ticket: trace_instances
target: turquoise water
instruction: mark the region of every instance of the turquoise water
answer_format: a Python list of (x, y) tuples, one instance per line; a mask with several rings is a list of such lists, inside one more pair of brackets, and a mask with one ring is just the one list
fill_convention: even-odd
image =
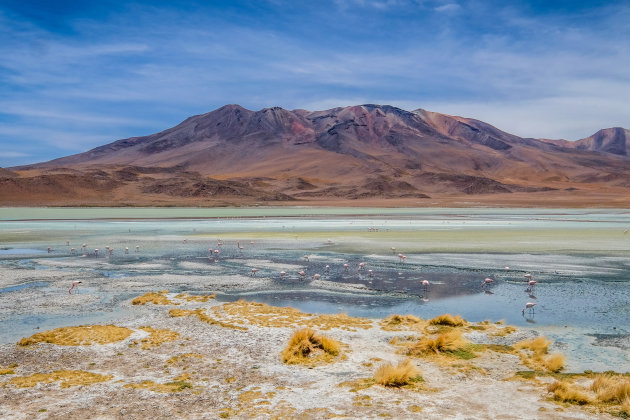
[[(219, 300), (228, 301), (243, 298), (283, 306), (292, 306), (308, 312), (344, 312), (355, 316), (383, 317), (393, 313), (409, 313), (428, 318), (447, 312), (460, 314), (471, 321), (501, 320), (551, 336), (569, 357), (569, 367), (574, 370), (630, 370), (630, 359), (622, 346), (595, 346), (598, 334), (624, 342), (630, 335), (630, 234), (623, 232), (630, 227), (630, 211), (615, 209), (441, 209), (279, 208), (199, 209), (161, 208), (147, 209), (0, 208), (0, 267), (20, 275), (17, 284), (0, 283), (0, 309), (25, 290), (41, 294), (42, 305), (16, 313), (3, 313), (0, 324), (0, 342), (7, 342), (31, 333), (33, 328), (116, 320), (116, 316), (131, 316), (121, 305), (132, 297), (154, 290), (186, 291), (199, 293), (218, 292)], [(39, 282), (37, 272), (79, 273), (85, 284), (77, 292), (91, 295), (89, 302), (78, 308), (68, 306), (47, 315), (47, 295), (63, 302), (66, 284)], [(220, 278), (240, 278), (239, 288), (220, 286)], [(268, 280), (263, 287), (249, 277), (252, 267), (260, 268), (255, 277)], [(529, 292), (524, 274), (530, 273), (539, 283)], [(536, 302), (535, 313), (520, 313), (526, 302)], [(208, 248), (221, 249), (216, 258), (208, 259)], [(486, 276), (495, 280), (487, 289), (480, 285)], [(419, 283), (423, 278), (432, 283), (427, 290)], [(106, 251), (106, 245), (115, 249), (110, 257)], [(25, 270), (34, 274), (24, 281)], [(305, 270), (304, 279), (296, 273)], [(403, 262), (397, 254), (407, 255)]]

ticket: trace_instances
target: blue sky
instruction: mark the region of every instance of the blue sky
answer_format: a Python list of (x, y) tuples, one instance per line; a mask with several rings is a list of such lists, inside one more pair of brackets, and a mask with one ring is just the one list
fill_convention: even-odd
[(598, 1), (372, 0), (327, 0), (177, 1), (127, 2), (108, 0), (3, 0), (0, 4), (0, 167), (38, 162), (83, 151), (122, 138), (150, 134), (171, 127), (191, 115), (204, 113), (233, 102), (254, 110), (270, 106), (315, 110), (365, 103), (389, 104), (410, 110), (419, 108), (480, 119), (501, 129), (525, 137), (580, 139), (608, 126), (630, 127), (630, 2)]

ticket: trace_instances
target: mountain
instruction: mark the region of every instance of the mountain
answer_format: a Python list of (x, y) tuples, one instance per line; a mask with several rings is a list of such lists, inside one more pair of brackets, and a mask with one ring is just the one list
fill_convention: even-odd
[(502, 131), (481, 121), (422, 110), (408, 111), (391, 106), (367, 104), (320, 111), (288, 110), (276, 107), (252, 111), (237, 105), (227, 105), (208, 113), (191, 117), (174, 127), (152, 135), (119, 140), (82, 153), (42, 163), (12, 168), (19, 178), (0, 177), (0, 203), (49, 204), (56, 201), (66, 204), (215, 205), (249, 204), (259, 202), (309, 203), (388, 200), (393, 206), (403, 202), (418, 205), (479, 201), (498, 203), (569, 203), (576, 200), (599, 203), (604, 196), (611, 205), (624, 205), (630, 185), (630, 159), (627, 154), (628, 130), (619, 128), (602, 130), (590, 137), (575, 142), (522, 138)]

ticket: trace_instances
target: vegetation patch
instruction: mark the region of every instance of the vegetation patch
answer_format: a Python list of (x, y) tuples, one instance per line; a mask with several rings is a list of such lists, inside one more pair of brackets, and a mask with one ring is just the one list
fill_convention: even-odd
[(388, 362), (382, 365), (378, 368), (374, 376), (374, 381), (378, 384), (389, 387), (400, 387), (414, 383), (423, 381), (420, 371), (410, 359), (406, 359), (396, 365)]
[(401, 315), (393, 314), (384, 319), (379, 322), (379, 324), (383, 330), (390, 331), (413, 330), (421, 330), (427, 323), (422, 319), (413, 315)]
[(199, 309), (191, 310), (171, 309), (169, 312), (169, 316), (173, 317), (196, 316), (199, 320), (207, 323), (213, 325), (217, 325), (223, 327), (241, 330), (247, 330), (247, 328), (245, 327), (217, 320), (207, 315), (204, 309), (198, 308)]
[(191, 359), (202, 359), (205, 357), (201, 354), (197, 353), (185, 353), (178, 356), (174, 356), (170, 358), (165, 362), (168, 364), (175, 364), (186, 361), (186, 360)]
[(134, 384), (126, 384), (124, 388), (141, 389), (145, 389), (153, 392), (166, 393), (174, 393), (183, 391), (187, 389), (192, 389), (193, 385), (189, 382), (187, 380), (189, 377), (188, 373), (177, 377), (171, 382), (161, 383), (156, 383), (153, 381), (148, 380), (140, 383)]
[(185, 293), (181, 294), (179, 294), (175, 296), (175, 298), (185, 300), (188, 302), (198, 302), (202, 303), (207, 302), (211, 299), (214, 299), (216, 296), (216, 294), (206, 295), (189, 295)]
[(322, 335), (317, 334), (313, 329), (305, 328), (294, 332), (287, 346), (282, 353), (282, 362), (289, 364), (303, 364), (312, 365), (321, 362), (329, 362), (333, 361), (335, 357), (340, 355), (341, 345), (338, 341)]
[(121, 341), (129, 337), (133, 331), (127, 328), (110, 325), (86, 325), (88, 326), (64, 327), (38, 333), (30, 337), (21, 339), (17, 344), (20, 346), (29, 346), (41, 343), (49, 343), (58, 345), (77, 346), (81, 345), (104, 344)]
[(47, 383), (59, 382), (61, 388), (66, 388), (74, 386), (79, 386), (90, 385), (111, 380), (114, 376), (110, 375), (103, 375), (95, 373), (77, 370), (61, 370), (48, 373), (37, 373), (29, 376), (21, 377), (14, 377), (6, 383), (22, 388), (35, 386), (40, 383), (49, 384)]
[(547, 389), (553, 396), (554, 400), (574, 404), (583, 405), (588, 404), (593, 402), (593, 399), (580, 387), (574, 385), (574, 384), (564, 381), (557, 381), (550, 384)]
[(556, 373), (561, 371), (564, 367), (565, 357), (561, 354), (547, 355), (549, 346), (552, 342), (544, 337), (538, 337), (530, 340), (525, 340), (515, 344), (514, 347), (518, 352), (519, 356), (525, 365), (535, 370), (540, 371), (544, 370)]
[(139, 329), (150, 333), (150, 335), (138, 341), (134, 341), (134, 345), (141, 344), (141, 349), (145, 350), (153, 348), (158, 346), (166, 342), (174, 341), (179, 338), (179, 333), (166, 329), (155, 329), (151, 327), (146, 326)]
[(460, 330), (452, 330), (440, 333), (436, 336), (429, 337), (424, 337), (409, 346), (407, 354), (413, 356), (446, 355), (467, 360), (475, 357), (473, 350), (474, 346), (468, 341), (463, 338)]
[(150, 303), (157, 305), (177, 305), (180, 303), (176, 303), (168, 299), (165, 295), (168, 291), (161, 291), (159, 292), (149, 292), (142, 296), (137, 297), (132, 300), (132, 305), (144, 305)]
[(427, 322), (431, 325), (458, 327), (463, 326), (468, 322), (458, 315), (454, 316), (450, 314), (445, 314), (435, 317)]
[(361, 318), (351, 317), (345, 314), (329, 314), (315, 315), (302, 312), (294, 308), (288, 307), (277, 307), (261, 303), (240, 300), (238, 301), (224, 304), (220, 306), (216, 306), (212, 308), (215, 316), (220, 319), (223, 318), (231, 322), (243, 324), (246, 323), (262, 327), (292, 327), (298, 325), (326, 330), (333, 328), (339, 328), (354, 331), (358, 328), (368, 329), (372, 327), (372, 321), (365, 318)]

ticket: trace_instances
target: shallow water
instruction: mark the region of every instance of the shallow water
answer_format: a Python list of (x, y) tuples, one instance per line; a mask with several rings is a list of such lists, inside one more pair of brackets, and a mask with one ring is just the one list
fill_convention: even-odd
[[(218, 292), (218, 299), (228, 301), (243, 298), (281, 306), (290, 305), (308, 312), (345, 312), (354, 316), (383, 317), (393, 313), (409, 313), (428, 318), (447, 312), (460, 314), (470, 321), (503, 320), (510, 324), (533, 329), (556, 340), (555, 347), (569, 356), (569, 370), (630, 370), (628, 352), (614, 343), (630, 335), (630, 235), (623, 232), (630, 227), (630, 211), (624, 210), (474, 209), (319, 209), (305, 208), (271, 209), (0, 209), (0, 267), (8, 270), (0, 285), (0, 342), (4, 343), (32, 333), (35, 328), (114, 321), (130, 314), (120, 308), (130, 297), (157, 290), (200, 292)], [(63, 305), (69, 281), (63, 282), (64, 274), (80, 277), (84, 283), (77, 292), (87, 299), (77, 307)], [(34, 307), (13, 309), (10, 301), (23, 293), (33, 293)], [(61, 280), (52, 283), (40, 278), (45, 273), (61, 273)], [(528, 292), (525, 274), (530, 273), (539, 283)], [(536, 302), (535, 313), (520, 313), (526, 302)], [(597, 334), (613, 337), (595, 346)], [(480, 285), (486, 276), (495, 280), (488, 288)], [(419, 285), (421, 278), (431, 281), (428, 290)], [(220, 249), (210, 259), (208, 249)], [(62, 307), (57, 309), (51, 299), (58, 299)], [(255, 278), (250, 276), (252, 268), (258, 268)], [(403, 252), (407, 258), (403, 261), (397, 255)], [(296, 273), (305, 269), (304, 279)], [(109, 256), (107, 246), (115, 249)]]

